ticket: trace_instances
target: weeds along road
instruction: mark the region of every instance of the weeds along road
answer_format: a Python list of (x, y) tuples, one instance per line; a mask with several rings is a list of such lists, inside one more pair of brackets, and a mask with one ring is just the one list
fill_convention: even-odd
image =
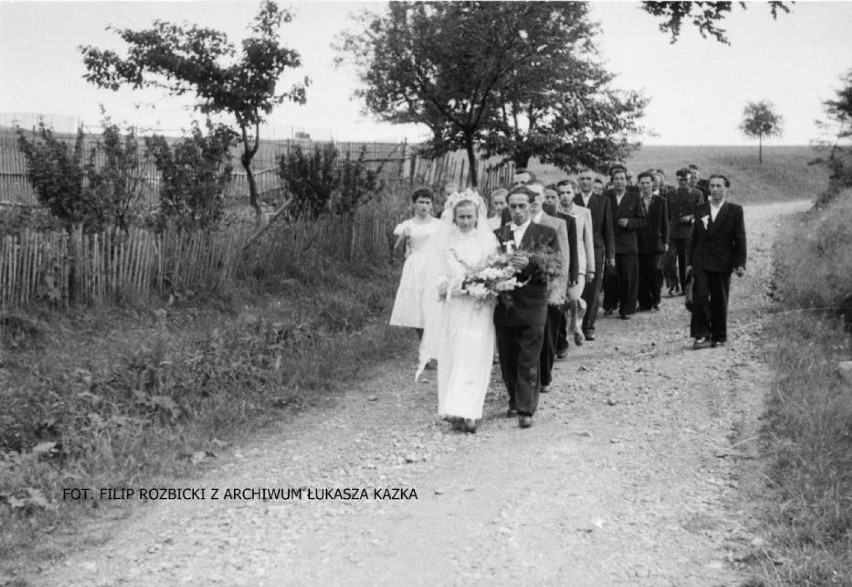
[[(34, 571), (25, 580), (30, 584), (58, 586), (171, 585), (495, 584), (508, 585), (736, 585), (749, 577), (741, 563), (763, 544), (752, 532), (755, 501), (739, 485), (756, 476), (756, 431), (769, 378), (760, 350), (761, 319), (770, 304), (764, 294), (770, 271), (770, 245), (779, 217), (808, 207), (807, 203), (746, 206), (750, 268), (745, 278), (732, 281), (730, 339), (727, 348), (692, 351), (683, 297), (665, 298), (661, 312), (641, 313), (630, 322), (600, 317), (597, 340), (571, 349), (568, 360), (559, 363), (552, 392), (543, 396), (532, 429), (520, 430), (515, 419), (505, 419), (505, 394), (496, 369), (483, 420), (476, 435), (463, 435), (436, 418), (436, 383), (432, 372), (428, 382), (414, 383), (414, 345), (366, 375), (330, 405), (293, 417), (245, 444), (220, 454), (201, 477), (174, 486), (205, 489), (205, 499), (114, 506), (74, 538), (79, 547), (59, 564)], [(293, 488), (290, 500), (224, 499), (227, 488)], [(361, 500), (308, 498), (327, 488), (353, 488)], [(377, 499), (403, 496), (402, 491), (376, 495), (373, 488), (403, 488), (408, 499)]]

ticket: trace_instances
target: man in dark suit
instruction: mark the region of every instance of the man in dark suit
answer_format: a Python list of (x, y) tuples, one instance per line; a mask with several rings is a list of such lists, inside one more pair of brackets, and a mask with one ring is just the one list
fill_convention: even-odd
[(727, 340), (727, 307), (731, 273), (735, 273), (740, 277), (745, 273), (747, 250), (743, 210), (741, 206), (725, 201), (730, 183), (726, 176), (715, 174), (709, 177), (710, 201), (697, 207), (689, 255), (690, 271), (694, 279), (694, 300), (690, 328), (691, 336), (695, 339), (693, 349), (724, 346)]
[(659, 309), (661, 299), (661, 277), (662, 259), (668, 247), (669, 234), (668, 213), (668, 200), (664, 197), (653, 193), (655, 181), (651, 172), (645, 172), (638, 176), (640, 194), (646, 213), (646, 222), (644, 227), (637, 231), (638, 242), (639, 262), (638, 304), (641, 311), (648, 311), (652, 309)]
[[(578, 278), (578, 265), (577, 231), (575, 219), (568, 215), (559, 213), (550, 203), (539, 204), (541, 196), (537, 193), (535, 201), (531, 206), (531, 217), (533, 222), (554, 228), (557, 232), (559, 247), (562, 254), (562, 273), (558, 279), (550, 279), (548, 287), (548, 311), (540, 360), (540, 371), (541, 393), (548, 393), (552, 378), (552, 369), (558, 353), (560, 327), (565, 320), (566, 296), (568, 288), (576, 285)], [(537, 184), (534, 182), (526, 186), (533, 191), (537, 192)]]
[(536, 251), (559, 252), (557, 232), (552, 228), (532, 222), (530, 216), (530, 204), (535, 197), (535, 193), (524, 187), (515, 187), (506, 199), (512, 216), (512, 222), (497, 229), (495, 233), (503, 251), (513, 253), (512, 263), (519, 272), (518, 279), (526, 284), (508, 294), (511, 302), (507, 304), (500, 298), (495, 309), (494, 318), (501, 373), (509, 395), (509, 418), (517, 415), (520, 428), (529, 428), (538, 403), (540, 388), (540, 357), (548, 311), (548, 279), (543, 269), (529, 254)]
[(615, 250), (615, 278), (609, 281), (606, 288), (604, 300), (604, 311), (611, 314), (617, 307), (622, 320), (629, 320), (636, 311), (638, 292), (639, 264), (638, 255), (638, 231), (644, 227), (646, 222), (646, 212), (640, 196), (627, 190), (627, 174), (624, 166), (616, 166), (612, 171), (613, 191), (609, 193), (610, 202), (613, 212), (613, 219)]
[(664, 273), (669, 295), (673, 295), (676, 290), (683, 294), (686, 280), (687, 252), (697, 205), (704, 202), (704, 197), (700, 190), (688, 187), (691, 171), (687, 168), (682, 168), (677, 173), (678, 188), (668, 194), (670, 244), (664, 263)]
[(700, 171), (697, 165), (691, 164), (687, 167), (690, 171), (689, 187), (701, 191), (705, 201), (709, 200), (709, 184), (708, 180), (702, 179), (700, 177)]
[(586, 313), (583, 319), (582, 330), (585, 340), (592, 341), (595, 337), (595, 323), (598, 311), (599, 298), (603, 281), (604, 266), (615, 266), (615, 252), (612, 210), (608, 196), (594, 195), (593, 190), (594, 173), (590, 170), (584, 169), (578, 175), (580, 190), (574, 197), (575, 204), (588, 208), (591, 212), (593, 233), (595, 265), (593, 277), (586, 283), (581, 297), (586, 305)]

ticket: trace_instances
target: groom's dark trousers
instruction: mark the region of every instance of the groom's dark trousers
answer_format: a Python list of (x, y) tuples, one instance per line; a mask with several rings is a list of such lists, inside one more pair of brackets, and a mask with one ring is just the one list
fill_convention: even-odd
[[(534, 274), (534, 267), (530, 266), (518, 276), (521, 281), (529, 280), (524, 286), (510, 293), (510, 304), (500, 300), (495, 308), (494, 321), (502, 377), (509, 395), (509, 407), (516, 410), (521, 414), (533, 415), (537, 407), (540, 390), (540, 359), (547, 316), (547, 282), (544, 276)], [(521, 250), (545, 249), (559, 251), (556, 233), (551, 227), (530, 223), (521, 242)], [(504, 242), (512, 238), (511, 231), (505, 226), (495, 231), (502, 248)]]

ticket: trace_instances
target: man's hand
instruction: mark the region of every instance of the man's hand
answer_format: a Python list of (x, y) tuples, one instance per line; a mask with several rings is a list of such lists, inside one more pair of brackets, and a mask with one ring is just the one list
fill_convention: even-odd
[(745, 273), (745, 268), (741, 266), (735, 268), (735, 272), (738, 277), (742, 277)]
[(669, 244), (664, 244), (664, 250), (666, 253), (669, 249)]
[(694, 217), (694, 215), (684, 215), (683, 217), (682, 215), (680, 222), (683, 224), (689, 224), (693, 221)]
[(529, 264), (529, 259), (527, 255), (519, 252), (517, 252), (512, 255), (511, 260), (511, 264), (517, 271), (521, 271), (525, 269)]
[(615, 259), (613, 258), (612, 258), (608, 260), (607, 264), (612, 267), (615, 267), (616, 265)]
[(624, 218), (622, 218), (617, 221), (617, 225), (620, 227), (625, 228), (628, 226), (628, 219)]
[(586, 275), (586, 281), (589, 282), (593, 280), (595, 275), (595, 272), (593, 271), (588, 271)]

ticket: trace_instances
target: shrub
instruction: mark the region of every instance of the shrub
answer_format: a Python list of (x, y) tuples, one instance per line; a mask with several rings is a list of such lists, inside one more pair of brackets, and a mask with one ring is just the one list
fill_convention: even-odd
[(68, 227), (81, 223), (86, 231), (95, 231), (111, 225), (127, 230), (140, 189), (140, 159), (137, 139), (134, 132), (128, 129), (123, 136), (119, 127), (105, 118), (103, 135), (85, 155), (85, 138), (82, 128), (78, 129), (73, 145), (54, 135), (53, 131), (40, 122), (36, 137), (29, 140), (22, 129), (18, 128), (19, 146), (27, 161), (27, 178), (33, 187), (41, 204)]
[(832, 205), (822, 210), (813, 210), (799, 218), (787, 231), (782, 231), (774, 245), (776, 284), (783, 301), (794, 307), (836, 309), (848, 313), (852, 291), (852, 218), (852, 191), (847, 190), (845, 197), (839, 198)]
[(344, 161), (340, 161), (340, 152), (332, 143), (322, 146), (316, 145), (312, 154), (307, 154), (298, 146), (279, 158), (279, 175), (286, 184), (292, 200), (290, 208), (292, 218), (297, 219), (304, 216), (314, 219), (329, 211), (339, 214), (351, 213), (355, 208), (368, 202), (381, 188), (380, 174), (381, 166), (375, 170), (369, 169), (365, 160), (367, 146), (363, 146), (357, 159), (352, 159), (348, 153)]
[(233, 131), (222, 125), (214, 126), (208, 119), (206, 135), (195, 123), (189, 137), (170, 145), (164, 136), (146, 137), (146, 147), (162, 177), (160, 192), (160, 224), (172, 221), (182, 228), (198, 228), (205, 229), (216, 225), (222, 217), (224, 204), (223, 192), (232, 175), (232, 169), (230, 149), (237, 136)]

